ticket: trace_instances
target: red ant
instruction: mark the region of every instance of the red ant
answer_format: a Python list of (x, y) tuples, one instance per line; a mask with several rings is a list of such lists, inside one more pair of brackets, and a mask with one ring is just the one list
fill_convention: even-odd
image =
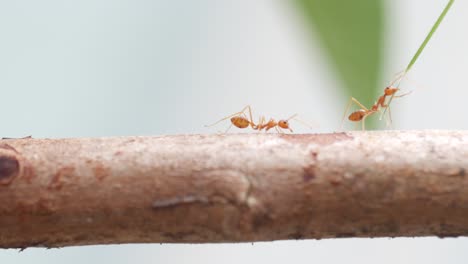
[[(393, 86), (397, 81), (401, 81), (401, 79), (405, 77), (403, 72), (403, 74), (396, 75), (398, 76), (389, 86), (384, 89), (384, 95), (380, 96), (374, 105), (369, 109), (368, 109), (356, 99), (352, 96), (350, 100), (343, 116), (341, 128), (343, 125), (344, 119), (350, 107), (353, 102), (358, 105), (361, 109), (353, 112), (348, 116), (348, 120), (353, 122), (357, 122), (362, 121), (362, 130), (365, 130), (365, 119), (369, 116), (375, 113), (380, 111), (381, 108), (389, 109), (389, 104), (394, 97), (399, 98), (407, 95), (411, 93), (411, 91), (407, 93), (400, 95), (394, 95), (401, 89)], [(385, 103), (387, 97), (392, 97), (387, 104)], [(389, 117), (391, 121), (391, 115), (389, 110)]]
[[(225, 120), (230, 118), (231, 124), (228, 128), (225, 133), (227, 133), (232, 126), (233, 125), (241, 129), (246, 128), (250, 126), (253, 130), (263, 131), (262, 130), (268, 131), (270, 129), (275, 128), (278, 133), (283, 133), (282, 129), (287, 129), (291, 132), (293, 132), (289, 125), (289, 121), (297, 116), (297, 113), (287, 119), (282, 119), (277, 122), (271, 118), (267, 123), (264, 116), (260, 117), (258, 125), (253, 122), (253, 120), (251, 108), (248, 104), (248, 106), (244, 107), (241, 111), (228, 116), (218, 121), (213, 124), (206, 126), (208, 127), (213, 126)], [(246, 116), (245, 111), (248, 110), (250, 119)]]
[(256, 126), (256, 129), (260, 131), (264, 129), (267, 131), (272, 128), (274, 127), (277, 131), (277, 132), (282, 133), (281, 129), (288, 129), (292, 134), (293, 130), (289, 127), (289, 120), (296, 117), (298, 115), (296, 114), (295, 114), (287, 119), (280, 120), (277, 122), (273, 119), (271, 118), (267, 123), (264, 116), (261, 117), (259, 122)]

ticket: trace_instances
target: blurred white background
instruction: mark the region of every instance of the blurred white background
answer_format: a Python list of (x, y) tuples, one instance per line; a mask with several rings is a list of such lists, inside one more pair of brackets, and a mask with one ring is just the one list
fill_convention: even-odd
[[(29, 135), (36, 137), (75, 137), (196, 133), (213, 133), (227, 127), (228, 123), (209, 129), (202, 126), (239, 110), (250, 103), (255, 113), (280, 118), (299, 112), (301, 118), (321, 126), (312, 131), (298, 124), (294, 125), (298, 132), (330, 132), (337, 130), (349, 95), (344, 94), (321, 47), (303, 26), (295, 8), (287, 1), (256, 0), (219, 1), (215, 0), (183, 1), (129, 1), (131, 0), (31, 1), (0, 1), (0, 76), (2, 129), (1, 136), (18, 137)], [(83, 247), (56, 249), (29, 249), (20, 253), (16, 250), (0, 250), (0, 263), (81, 263), (105, 261), (111, 263), (153, 263), (159, 261), (209, 263), (282, 262), (307, 263), (317, 261), (324, 263), (415, 263), (466, 263), (468, 256), (468, 239), (409, 238), (405, 239), (348, 239), (221, 245), (130, 245)], [(468, 116), (464, 114), (465, 99), (468, 95), (465, 72), (468, 68), (468, 35), (465, 28), (468, 22), (468, 2), (458, 0), (410, 73), (410, 78), (422, 87), (413, 87), (408, 81), (404, 87), (416, 92), (393, 103), (395, 129), (468, 129)], [(387, 2), (386, 10), (387, 20), (385, 66), (381, 83), (383, 88), (397, 71), (403, 70), (445, 5), (446, 1), (399, 0)]]

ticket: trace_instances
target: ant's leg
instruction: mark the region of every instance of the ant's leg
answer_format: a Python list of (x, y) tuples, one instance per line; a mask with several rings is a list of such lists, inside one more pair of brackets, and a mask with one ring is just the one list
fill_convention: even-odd
[(383, 112), (381, 111), (378, 112), (382, 112), (379, 118), (379, 120), (383, 120), (382, 119), (384, 116), (384, 112), (385, 114), (388, 110), (388, 120), (385, 115), (385, 117), (387, 128), (390, 122), (391, 124), (392, 122), (392, 121), (390, 105), (386, 104), (388, 105), (384, 105), (381, 107), (386, 109)]
[(287, 120), (288, 121), (292, 119), (297, 118), (295, 117), (299, 114), (295, 113), (297, 114), (294, 114), (285, 120)]
[(387, 111), (388, 107), (392, 101), (395, 96), (394, 93), (390, 98), (388, 102), (385, 106), (384, 108), (386, 109), (382, 112), (382, 113), (379, 118), (379, 120), (382, 120), (383, 117)]
[(263, 126), (265, 122), (265, 118), (266, 117), (262, 116), (260, 117), (259, 118), (259, 122), (256, 128), (256, 129), (260, 131), (265, 128)]
[(255, 129), (255, 125), (256, 126), (253, 120), (252, 111), (250, 105), (247, 105), (246, 107), (249, 113), (250, 120), (250, 124), (253, 129)]
[(247, 106), (245, 107), (239, 112), (233, 114), (221, 119), (218, 121), (210, 125), (205, 125), (205, 127), (210, 127), (215, 125), (223, 121), (232, 117), (241, 115), (242, 114), (248, 109), (250, 109), (250, 106)]
[(343, 129), (344, 121), (348, 112), (350, 107), (351, 107), (352, 101), (352, 99), (350, 99), (348, 103), (346, 108), (345, 109), (342, 119), (340, 127), (340, 131), (341, 130)]
[[(392, 95), (389, 100), (387, 104), (382, 105), (385, 109), (380, 116), (379, 120), (382, 120), (383, 117), (387, 111), (387, 108), (390, 113), (390, 111), (389, 107), (394, 97), (395, 98), (400, 98), (408, 95), (412, 93), (414, 91), (410, 91), (400, 95)], [(389, 112), (389, 114), (391, 120), (391, 115)]]
[(390, 84), (389, 86), (393, 86), (396, 82), (400, 81), (406, 77), (406, 73), (404, 69), (403, 71), (401, 71), (395, 74), (393, 80)]
[(359, 106), (364, 110), (368, 111), (368, 109), (356, 99), (353, 97), (351, 97), (351, 101), (355, 103)]
[(416, 82), (415, 80), (408, 78), (410, 77), (405, 77), (407, 81), (412, 85), (410, 86), (414, 86), (416, 88), (414, 89), (426, 90), (426, 89), (425, 85), (420, 84), (422, 83)]
[(389, 115), (390, 125), (393, 125), (393, 121), (390, 107), (389, 110)]
[[(383, 104), (382, 107), (386, 109), (382, 112), (382, 113), (379, 118), (379, 120), (382, 120), (383, 117), (387, 111), (387, 107), (388, 108), (394, 97), (395, 98), (400, 98), (408, 95), (412, 93), (414, 91), (409, 91), (409, 92), (399, 95), (392, 95), (389, 100), (387, 104)], [(388, 109), (389, 112), (391, 110), (389, 109)]]
[[(297, 115), (299, 114), (295, 113), (297, 114), (294, 114), (287, 119), (285, 120), (288, 121), (292, 119), (296, 119), (295, 120), (304, 124), (305, 122), (300, 121), (302, 120), (297, 119)], [(294, 131), (290, 128), (287, 128), (291, 131), (292, 134), (293, 132)]]
[[(405, 80), (412, 84), (411, 85), (416, 87), (417, 89), (421, 89), (425, 90), (424, 86), (414, 80), (410, 78), (405, 74), (400, 75), (400, 79), (399, 77), (400, 82), (404, 80)], [(392, 85), (399, 79), (395, 79), (397, 80), (393, 81), (391, 85)]]
[(387, 124), (387, 126), (391, 126), (393, 123), (391, 112), (390, 106), (386, 107), (388, 108), (388, 114), (389, 120), (388, 120), (390, 125)]
[[(398, 83), (397, 87), (399, 87), (401, 82), (403, 79), (407, 79), (408, 81), (412, 81), (407, 77), (406, 72), (407, 71), (403, 71), (402, 73), (397, 74), (397, 78), (389, 85), (392, 86), (398, 81)], [(397, 95), (392, 95), (389, 100), (387, 104), (389, 106), (395, 96), (397, 98), (402, 97), (407, 95), (413, 92), (411, 91), (404, 94), (396, 96)], [(379, 120), (383, 120), (382, 119), (385, 114), (387, 110), (387, 108), (385, 108), (385, 109), (381, 115), (380, 116)]]
[(233, 125), (232, 123), (231, 123), (224, 133), (227, 133)]
[(346, 114), (348, 113), (349, 109), (353, 103), (357, 104), (362, 109), (366, 111), (368, 111), (368, 109), (356, 99), (353, 97), (351, 97), (346, 108), (344, 113), (342, 119), (340, 127), (340, 130), (342, 130), (344, 123), (345, 117), (346, 119)]
[(371, 111), (369, 112), (365, 115), (361, 121), (362, 123), (362, 129), (364, 132), (365, 128), (365, 124), (366, 118), (373, 114), (377, 112), (378, 111)]
[[(256, 126), (253, 120), (252, 111), (250, 105), (247, 105), (247, 106), (243, 108), (241, 112), (240, 112), (243, 117), (248, 120), (249, 120), (250, 124), (250, 125), (254, 130)], [(245, 113), (246, 110), (248, 110), (249, 115), (248, 117)]]
[(221, 122), (230, 118), (232, 118), (232, 117), (241, 115), (244, 112), (239, 112), (235, 113), (231, 115), (225, 117), (212, 124), (208, 125), (205, 125), (205, 127), (210, 127), (216, 125)]
[(275, 127), (280, 134), (285, 134), (284, 129), (283, 129), (279, 127)]
[(399, 95), (395, 95), (394, 97), (396, 98), (400, 98), (408, 95), (412, 93), (414, 91), (410, 91), (408, 92), (407, 92), (403, 94)]
[[(389, 100), (387, 104), (382, 106), (386, 107), (389, 106), (393, 99), (394, 98), (400, 98), (408, 95), (412, 93), (414, 91), (411, 91), (404, 93), (400, 95), (392, 95)], [(387, 107), (383, 112), (380, 117), (380, 121), (385, 113), (386, 113), (387, 109)], [(388, 110), (390, 110), (389, 108)]]
[(296, 117), (292, 118), (292, 120), (294, 120), (311, 129), (313, 129), (317, 127), (319, 126), (317, 126), (315, 127), (311, 125), (307, 122), (303, 120)]

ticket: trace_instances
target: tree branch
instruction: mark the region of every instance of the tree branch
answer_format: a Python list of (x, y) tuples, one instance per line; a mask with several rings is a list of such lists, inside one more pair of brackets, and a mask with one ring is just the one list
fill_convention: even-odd
[(454, 131), (421, 131), (407, 132), (392, 131), (297, 135), (263, 134), (189, 135), (173, 136), (65, 139), (18, 139), (0, 141), (0, 248), (40, 246), (49, 247), (92, 244), (164, 242), (230, 242), (309, 238), (405, 236), (468, 236), (468, 132)]

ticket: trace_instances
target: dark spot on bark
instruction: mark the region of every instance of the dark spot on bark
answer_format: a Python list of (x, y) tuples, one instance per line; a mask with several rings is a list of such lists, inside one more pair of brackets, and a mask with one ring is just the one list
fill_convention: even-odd
[[(11, 182), (16, 176), (24, 178), (29, 184), (35, 175), (35, 171), (31, 164), (25, 159), (21, 155), (15, 148), (7, 144), (0, 144), (0, 184), (6, 185), (11, 183)], [(4, 154), (2, 157), (2, 153)]]
[(390, 235), (398, 235), (400, 228), (399, 223), (395, 220), (391, 219), (387, 221), (387, 223), (381, 226), (381, 231)]
[(440, 224), (439, 226), (439, 230), (440, 229), (442, 233), (445, 232), (447, 232), (447, 230), (450, 230), (450, 225), (445, 223), (444, 219)]
[(441, 233), (437, 234), (437, 237), (442, 238), (440, 239), (447, 238), (454, 238), (460, 236), (460, 234), (450, 233)]
[(365, 227), (361, 227), (360, 230), (361, 234), (366, 235), (369, 233), (370, 233), (370, 231), (368, 227), (364, 226)]
[(289, 234), (288, 237), (290, 239), (292, 239), (299, 240), (304, 238), (304, 235), (298, 232), (294, 232), (296, 233)]
[(15, 208), (15, 214), (19, 223), (23, 223), (28, 222), (31, 216), (47, 216), (53, 214), (55, 211), (51, 202), (48, 198), (41, 197), (34, 201), (22, 202), (18, 202)]
[(15, 157), (9, 156), (0, 156), (0, 184), (5, 185), (6, 185), (10, 184), (14, 177), (18, 175), (19, 173), (20, 166), (18, 161)]
[(308, 145), (308, 144), (329, 145), (340, 141), (347, 140), (351, 140), (354, 138), (346, 133), (330, 133), (326, 134), (282, 134), (279, 136), (283, 139), (293, 143), (303, 144)]
[(334, 186), (339, 186), (341, 184), (341, 180), (336, 178), (332, 178), (329, 180), (331, 185)]
[(316, 164), (318, 153), (314, 151), (312, 151), (310, 155), (311, 155), (312, 160), (308, 166), (303, 169), (304, 172), (303, 177), (303, 181), (306, 182), (307, 182), (315, 178), (316, 176), (316, 172), (315, 174), (316, 168)]
[(17, 206), (16, 204), (15, 213), (17, 214), (18, 218), (18, 222), (23, 223), (27, 221), (30, 214), (30, 206), (24, 202), (18, 202)]
[(84, 242), (88, 241), (93, 238), (93, 236), (89, 234), (83, 233), (84, 234), (80, 234), (73, 237), (73, 240), (76, 242)]
[(170, 232), (166, 232), (162, 235), (175, 242), (185, 241), (189, 240), (188, 238), (196, 235), (196, 233), (194, 232), (176, 232), (174, 233)]
[(31, 183), (32, 179), (36, 176), (35, 171), (31, 164), (26, 160), (23, 160), (22, 163), (22, 177), (29, 183)]
[(307, 182), (315, 178), (316, 177), (315, 172), (315, 164), (304, 168), (303, 171), (304, 171), (303, 178), (304, 182)]
[(96, 178), (100, 181), (102, 181), (102, 180), (110, 175), (110, 171), (109, 168), (105, 167), (100, 163), (97, 163), (95, 167), (93, 169), (94, 174)]
[(309, 154), (311, 154), (311, 157), (315, 160), (313, 161), (317, 160), (318, 154), (317, 152), (313, 151)]
[(256, 231), (263, 226), (264, 226), (271, 222), (272, 220), (270, 216), (266, 213), (255, 213), (252, 220), (252, 227), (254, 231)]
[(63, 178), (67, 176), (70, 176), (75, 170), (75, 168), (73, 167), (64, 167), (60, 169), (54, 174), (54, 175), (51, 181), (48, 186), (48, 189), (60, 190), (63, 186)]
[(345, 232), (341, 233), (336, 234), (336, 236), (334, 237), (339, 238), (343, 238), (356, 237), (356, 234), (352, 232)]
[(466, 173), (466, 172), (465, 168), (454, 168), (449, 170), (448, 169), (447, 174), (448, 176), (457, 177), (465, 177)]
[(50, 204), (49, 200), (48, 200), (44, 198), (40, 198), (37, 202), (35, 208), (34, 208), (38, 216), (39, 215), (43, 215), (43, 216), (52, 214), (54, 210), (53, 209)]

